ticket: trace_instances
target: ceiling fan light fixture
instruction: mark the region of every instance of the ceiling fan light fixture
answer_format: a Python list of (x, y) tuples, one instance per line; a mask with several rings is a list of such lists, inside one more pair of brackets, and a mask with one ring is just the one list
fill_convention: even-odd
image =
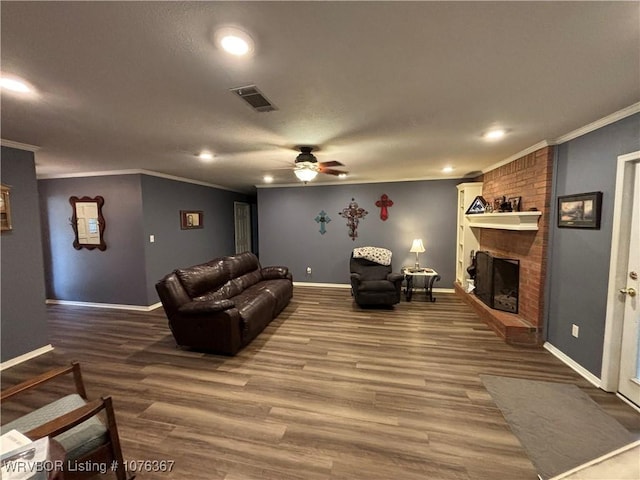
[(300, 168), (295, 168), (294, 172), (297, 178), (301, 181), (305, 183), (312, 180), (316, 177), (318, 173), (315, 169), (304, 167)]

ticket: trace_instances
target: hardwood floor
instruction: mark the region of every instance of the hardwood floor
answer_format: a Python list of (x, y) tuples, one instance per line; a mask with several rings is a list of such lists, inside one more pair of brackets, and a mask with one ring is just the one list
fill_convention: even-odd
[[(2, 372), (2, 388), (58, 365), (80, 360), (90, 397), (112, 394), (126, 460), (175, 460), (172, 472), (139, 472), (137, 479), (224, 480), (346, 479), (361, 480), (537, 479), (535, 470), (479, 379), (482, 373), (576, 384), (629, 430), (640, 431), (640, 416), (616, 397), (595, 388), (545, 350), (517, 348), (504, 343), (481, 322), (472, 310), (453, 294), (437, 294), (437, 302), (431, 304), (418, 295), (411, 303), (403, 302), (392, 310), (363, 310), (354, 305), (347, 289), (296, 286), (292, 302), (251, 345), (232, 358), (176, 349), (162, 309), (147, 313), (48, 305), (50, 339), (56, 350)], [(52, 386), (42, 395), (26, 398), (21, 404), (3, 405), (3, 423), (58, 394), (64, 386)]]

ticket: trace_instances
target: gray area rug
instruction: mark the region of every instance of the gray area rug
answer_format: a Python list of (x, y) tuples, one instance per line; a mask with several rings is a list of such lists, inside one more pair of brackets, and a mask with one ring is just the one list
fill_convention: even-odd
[(481, 380), (502, 412), (512, 431), (517, 436), (542, 480), (555, 476), (634, 441), (633, 436), (616, 420), (605, 412), (587, 395), (574, 385), (563, 384), (486, 375), (481, 375)]

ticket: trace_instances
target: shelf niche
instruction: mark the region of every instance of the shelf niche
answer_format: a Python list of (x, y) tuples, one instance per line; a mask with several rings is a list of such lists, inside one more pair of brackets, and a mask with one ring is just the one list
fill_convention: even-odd
[(527, 211), (523, 212), (513, 212), (491, 213), (472, 214), (464, 215), (469, 223), (470, 227), (509, 230), (530, 231), (534, 231), (538, 230), (538, 221), (543, 212), (538, 211)]

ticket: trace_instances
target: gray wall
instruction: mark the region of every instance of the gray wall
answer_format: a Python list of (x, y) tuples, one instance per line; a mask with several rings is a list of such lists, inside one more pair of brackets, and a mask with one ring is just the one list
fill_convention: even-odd
[[(557, 228), (557, 200), (552, 201), (552, 234), (550, 246), (547, 339), (553, 345), (596, 376), (600, 378), (603, 347), (608, 277), (610, 257), (617, 156), (640, 149), (640, 114), (636, 114), (558, 146), (555, 183), (557, 196), (596, 191), (603, 191), (602, 221), (600, 230), (590, 230)], [(579, 339), (571, 335), (572, 323), (580, 327)]]
[[(140, 175), (115, 175), (93, 177), (49, 179), (39, 181), (44, 234), (46, 288), (47, 298), (60, 300), (132, 305), (146, 305), (145, 270)], [(72, 210), (69, 201), (70, 196), (104, 197), (103, 215), (106, 223), (104, 237), (107, 247), (105, 251), (73, 248), (74, 233), (70, 224)]]
[[(218, 256), (229, 255), (235, 253), (234, 230), (234, 201), (253, 202), (254, 198), (234, 192), (151, 176), (142, 175), (142, 201), (144, 221), (144, 238), (147, 305), (159, 301), (155, 289), (155, 283), (175, 268), (189, 266), (207, 261)], [(203, 210), (203, 229), (180, 230), (180, 210)], [(155, 235), (155, 242), (150, 244), (149, 235)]]
[(45, 286), (38, 195), (38, 188), (35, 173), (34, 153), (7, 147), (2, 147), (0, 159), (1, 182), (11, 187), (11, 207), (14, 230), (2, 233), (1, 244), (1, 351), (0, 360), (3, 362), (47, 345), (49, 336), (45, 307)]
[[(381, 246), (393, 251), (393, 267), (396, 272), (404, 265), (413, 265), (416, 255), (408, 252), (413, 238), (422, 238), (427, 252), (420, 254), (420, 265), (434, 267), (443, 278), (435, 287), (452, 288), (455, 276), (456, 211), (457, 191), (455, 187), (461, 180), (424, 181), (328, 186), (303, 186), (296, 188), (258, 188), (258, 210), (261, 265), (287, 265), (293, 273), (294, 281), (349, 284), (348, 259), (353, 248), (360, 246)], [(358, 236), (354, 242), (349, 236), (345, 219), (338, 214), (353, 199), (370, 213), (359, 223)], [(389, 209), (389, 218), (385, 221), (380, 220), (380, 209), (374, 204), (385, 192), (394, 203)], [(327, 232), (322, 236), (319, 232), (319, 224), (313, 220), (323, 209), (332, 220), (326, 225)], [(312, 267), (312, 276), (306, 275), (306, 266)]]
[[(176, 268), (204, 262), (217, 256), (232, 254), (234, 250), (234, 201), (253, 201), (252, 197), (219, 189), (146, 175), (135, 174), (107, 176), (39, 180), (43, 222), (45, 232), (44, 243), (47, 299), (140, 306), (151, 305), (159, 301), (155, 289), (155, 283), (163, 276)], [(72, 214), (69, 196), (104, 196), (103, 213), (106, 225), (105, 234), (106, 250), (75, 250), (72, 245), (75, 236), (68, 220)], [(180, 209), (200, 210), (204, 212), (204, 229), (180, 230)], [(150, 242), (149, 235), (155, 235), (155, 243)]]

